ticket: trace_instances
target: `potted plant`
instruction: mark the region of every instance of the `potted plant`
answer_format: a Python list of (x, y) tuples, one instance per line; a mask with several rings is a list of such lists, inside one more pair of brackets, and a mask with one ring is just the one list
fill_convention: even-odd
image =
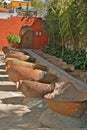
[(15, 34), (11, 34), (7, 36), (8, 43), (13, 45), (11, 46), (17, 48), (18, 48), (20, 44), (21, 40), (21, 37)]

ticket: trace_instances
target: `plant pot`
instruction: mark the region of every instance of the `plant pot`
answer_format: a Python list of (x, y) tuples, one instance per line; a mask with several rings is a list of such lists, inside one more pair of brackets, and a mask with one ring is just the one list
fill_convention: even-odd
[(39, 69), (45, 71), (48, 69), (47, 66), (35, 63), (28, 62), (16, 59), (17, 58), (6, 58), (5, 61), (6, 65), (15, 66), (22, 67), (26, 67), (34, 69)]
[(45, 101), (49, 108), (53, 111), (67, 116), (74, 117), (78, 117), (82, 116), (87, 109), (87, 92), (83, 92), (82, 90), (76, 88), (76, 86), (75, 86), (70, 82), (56, 82), (55, 85), (55, 87), (52, 93), (49, 93), (45, 95), (44, 96)]
[(31, 62), (35, 62), (36, 60), (36, 59), (29, 55), (25, 55), (24, 53), (16, 51), (13, 51), (9, 52), (7, 55), (6, 53), (6, 58), (15, 58), (20, 60), (27, 61), (27, 60)]
[(6, 69), (7, 74), (8, 74), (12, 81), (17, 82), (20, 80), (29, 80), (38, 81), (44, 83), (50, 83), (57, 79), (57, 76), (54, 75), (45, 71), (44, 71), (37, 69), (33, 70), (32, 68), (23, 67), (11, 66), (7, 66)]
[(24, 95), (24, 96), (34, 98), (43, 98), (44, 95), (53, 91), (54, 87), (54, 85), (52, 84), (39, 83), (39, 82), (24, 80), (20, 80), (22, 81), (17, 82), (17, 90), (21, 91)]
[(59, 113), (63, 115), (67, 115), (66, 116), (78, 118), (82, 116), (87, 109), (87, 101), (79, 102), (70, 102), (58, 101), (51, 99), (45, 99), (45, 101), (49, 108), (54, 112)]

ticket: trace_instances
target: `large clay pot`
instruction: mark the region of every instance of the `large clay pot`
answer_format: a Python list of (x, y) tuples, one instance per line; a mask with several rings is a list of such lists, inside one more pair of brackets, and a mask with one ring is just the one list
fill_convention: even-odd
[(6, 56), (7, 57), (12, 58), (16, 58), (22, 60), (31, 62), (35, 63), (36, 61), (36, 59), (32, 56), (26, 52), (22, 49), (17, 49), (12, 47), (6, 46), (5, 45), (2, 49), (2, 50)]
[(33, 57), (29, 55), (25, 55), (24, 53), (16, 51), (13, 51), (9, 52), (7, 55), (6, 53), (6, 58), (16, 58), (20, 60), (33, 62), (34, 64), (36, 61), (37, 60)]
[(87, 71), (82, 71), (84, 70), (80, 71), (82, 70), (76, 70), (78, 71), (70, 72), (69, 73), (70, 75), (78, 79), (79, 79), (87, 84)]
[(79, 89), (75, 88), (77, 87), (72, 84), (73, 83), (67, 82), (57, 82), (56, 84), (55, 82), (55, 87), (52, 93), (47, 93), (49, 94), (44, 95), (45, 100), (48, 106), (52, 111), (65, 115), (73, 117), (79, 117), (83, 115), (87, 108), (87, 92), (84, 92)]
[(54, 85), (52, 84), (39, 83), (39, 82), (24, 80), (20, 80), (22, 81), (17, 82), (17, 90), (21, 91), (26, 97), (40, 98), (43, 98), (44, 95), (53, 91), (54, 89)]
[(58, 67), (68, 72), (70, 71), (74, 71), (75, 68), (74, 65), (70, 64), (65, 63), (67, 62), (61, 62), (63, 63), (59, 63), (58, 66)]
[(5, 55), (9, 53), (10, 52), (14, 51), (19, 52), (21, 52), (26, 55), (28, 55), (30, 54), (26, 52), (22, 49), (19, 49), (7, 46), (5, 46), (2, 48), (2, 52), (3, 51)]
[(46, 83), (50, 83), (57, 79), (57, 76), (54, 75), (45, 71), (40, 70), (38, 69), (34, 69), (34, 70), (31, 68), (23, 67), (11, 66), (7, 66), (6, 69), (7, 74), (8, 74), (12, 81), (16, 82), (20, 80), (32, 80), (41, 82)]
[(36, 63), (33, 63), (19, 60), (15, 58), (6, 58), (5, 61), (6, 65), (14, 66), (23, 67), (28, 67), (34, 69), (38, 69), (46, 71), (48, 69), (47, 66)]
[(70, 102), (58, 101), (51, 99), (45, 99), (45, 101), (49, 108), (54, 112), (62, 114), (67, 116), (72, 117), (78, 118), (82, 116), (87, 109), (87, 101), (79, 102), (71, 102), (73, 101)]
[(18, 51), (20, 50), (12, 47), (6, 46), (5, 45), (2, 49), (2, 51), (3, 51), (5, 55), (12, 51)]

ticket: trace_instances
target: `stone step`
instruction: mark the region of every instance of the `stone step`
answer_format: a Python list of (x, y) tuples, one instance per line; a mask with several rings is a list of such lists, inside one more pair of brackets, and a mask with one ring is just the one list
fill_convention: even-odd
[(0, 84), (0, 91), (17, 91), (16, 86), (17, 85), (13, 82), (9, 81), (1, 81)]
[(8, 91), (10, 92), (6, 91), (0, 91), (0, 103), (9, 104), (17, 104), (15, 105), (19, 104), (17, 105), (21, 104), (22, 105), (25, 98), (21, 93), (22, 92), (14, 92)]
[(5, 69), (5, 63), (0, 63), (0, 69)]
[(22, 97), (18, 96), (20, 97), (16, 96), (14, 97), (9, 97), (7, 98), (6, 96), (5, 100), (3, 97), (2, 101), (1, 99), (2, 103), (7, 104), (19, 105), (23, 105), (24, 104), (23, 101), (24, 101), (24, 97)]
[(0, 75), (0, 81), (9, 81), (9, 76), (4, 74), (5, 75)]
[(0, 69), (0, 74), (4, 74), (3, 75), (5, 74), (6, 76), (6, 73), (5, 69)]
[(6, 91), (0, 91), (0, 99), (10, 98), (15, 97), (24, 97), (25, 98), (22, 94), (21, 92), (16, 92), (8, 91), (10, 92)]
[(6, 64), (3, 62), (4, 63), (0, 62), (0, 66), (4, 66)]
[(5, 56), (0, 54), (0, 61), (3, 61), (5, 58)]

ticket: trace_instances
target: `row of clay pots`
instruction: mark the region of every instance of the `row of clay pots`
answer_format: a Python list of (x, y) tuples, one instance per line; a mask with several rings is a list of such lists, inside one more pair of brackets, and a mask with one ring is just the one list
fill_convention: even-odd
[(46, 59), (50, 62), (51, 62), (56, 66), (64, 70), (65, 72), (66, 70), (69, 74), (70, 75), (76, 78), (81, 80), (82, 81), (87, 84), (87, 71), (75, 70), (75, 69), (74, 65), (70, 64), (67, 64), (67, 63), (63, 61), (64, 60), (55, 56), (50, 55), (41, 51), (42, 50), (35, 50), (33, 51), (40, 55)]
[(39, 50), (35, 50), (36, 53), (40, 55), (46, 59), (50, 62), (52, 63), (56, 66), (64, 70), (65, 71), (71, 72), (74, 71), (75, 68), (73, 64), (68, 64), (67, 62), (63, 61), (64, 60), (55, 56), (50, 55), (46, 53), (46, 54), (43, 52)]
[[(37, 82), (37, 84), (41, 82), (41, 83), (50, 84), (56, 80), (57, 80), (58, 77), (55, 75), (49, 72), (48, 73), (48, 68), (47, 66), (36, 63), (30, 62), (26, 62), (27, 57), (29, 59), (30, 57), (36, 61), (36, 60), (32, 55), (31, 57), (28, 53), (28, 55), (24, 54), (26, 53), (21, 51), (20, 53), (20, 50), (5, 46), (6, 47), (2, 47), (4, 48), (2, 49), (5, 55), (6, 71), (12, 81), (15, 82), (15, 83), (20, 81), (21, 80), (28, 80), (32, 82), (35, 81)], [(44, 90), (44, 87), (43, 88)]]
[(79, 92), (79, 90), (75, 88), (75, 87), (72, 83), (66, 82), (67, 83), (63, 82), (57, 82), (53, 84), (45, 84), (33, 81), (34, 82), (27, 80), (22, 80), (18, 82), (17, 85), (18, 90), (22, 92), (25, 96), (29, 97), (44, 98), (45, 101), (48, 106), (52, 111), (65, 115), (72, 117), (78, 117), (82, 116), (87, 109), (87, 93), (83, 92)]
[(36, 61), (36, 59), (30, 55), (29, 55), (25, 52), (21, 50), (21, 51), (17, 49), (11, 47), (5, 46), (2, 48), (2, 50), (4, 53), (6, 58), (9, 58), (7, 57), (12, 58), (16, 58), (23, 61), (27, 61), (35, 63)]
[[(24, 54), (24, 52), (21, 52), (17, 50), (7, 49), (8, 50), (6, 53), (6, 46), (5, 49), (5, 53), (6, 57), (5, 61), (6, 65), (6, 71), (9, 76), (11, 79), (13, 81), (17, 83), (17, 90), (22, 92), (26, 97), (39, 98), (44, 98), (45, 101), (48, 106), (52, 111), (68, 116), (75, 117), (79, 117), (83, 115), (87, 108), (87, 92), (83, 92), (77, 89), (72, 83), (68, 82), (58, 82), (58, 78), (57, 76), (53, 74), (48, 72), (47, 66), (46, 66), (39, 64), (30, 62), (26, 62), (26, 60), (24, 60), (24, 56), (28, 57), (29, 60), (29, 56), (30, 57), (34, 58), (32, 56)], [(14, 55), (15, 53), (16, 57), (14, 57)], [(20, 56), (20, 60), (19, 58)]]

